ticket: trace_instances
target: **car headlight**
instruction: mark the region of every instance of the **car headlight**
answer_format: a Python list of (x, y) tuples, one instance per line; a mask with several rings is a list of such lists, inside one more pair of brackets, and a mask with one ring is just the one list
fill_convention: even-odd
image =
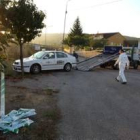
[(17, 65), (20, 63), (15, 61), (14, 64)]

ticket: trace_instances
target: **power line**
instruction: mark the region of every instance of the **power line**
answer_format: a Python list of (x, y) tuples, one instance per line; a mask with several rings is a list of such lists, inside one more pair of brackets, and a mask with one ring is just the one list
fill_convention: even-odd
[(115, 3), (123, 0), (116, 0), (114, 1), (108, 2), (100, 4), (93, 5), (91, 6), (85, 7), (74, 9), (70, 9), (69, 11), (82, 10), (91, 9), (92, 8), (101, 6), (110, 4)]

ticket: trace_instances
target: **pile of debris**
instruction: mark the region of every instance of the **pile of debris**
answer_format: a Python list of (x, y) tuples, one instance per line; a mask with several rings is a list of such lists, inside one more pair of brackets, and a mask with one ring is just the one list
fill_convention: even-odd
[(28, 126), (34, 122), (35, 121), (33, 121), (27, 117), (29, 117), (35, 115), (36, 115), (35, 109), (24, 109), (22, 108), (18, 110), (13, 110), (8, 114), (4, 116), (0, 119), (0, 130), (4, 132), (4, 133), (11, 132), (17, 133), (19, 132), (19, 128), (26, 126)]

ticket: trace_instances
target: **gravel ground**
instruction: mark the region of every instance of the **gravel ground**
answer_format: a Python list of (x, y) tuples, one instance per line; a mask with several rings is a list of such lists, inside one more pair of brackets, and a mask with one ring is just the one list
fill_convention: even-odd
[[(119, 74), (117, 70), (107, 69), (101, 69), (99, 68), (90, 72), (84, 72), (72, 70), (71, 72), (55, 71), (44, 72), (41, 74), (34, 77), (34, 79), (27, 79), (23, 81), (16, 83), (16, 86), (24, 86), (31, 89), (44, 89), (48, 88), (55, 89), (59, 90), (59, 94), (57, 94), (58, 106), (61, 111), (62, 118), (57, 127), (59, 132), (59, 136), (58, 140), (140, 140), (140, 120), (139, 122), (140, 114), (140, 108), (139, 110), (140, 102), (140, 69), (136, 70), (131, 69), (126, 71), (126, 75), (128, 82), (127, 86), (115, 81), (115, 77)], [(13, 81), (12, 83), (8, 83), (9, 86), (14, 86), (15, 84)]]

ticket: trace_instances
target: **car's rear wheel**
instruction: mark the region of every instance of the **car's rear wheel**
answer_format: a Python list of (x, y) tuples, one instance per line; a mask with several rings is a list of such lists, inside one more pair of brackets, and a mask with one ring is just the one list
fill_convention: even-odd
[(36, 74), (37, 74), (41, 72), (41, 68), (39, 64), (33, 64), (31, 67), (31, 71), (30, 69), (31, 73)]
[(65, 63), (64, 70), (68, 72), (71, 71), (72, 67), (70, 63), (67, 63), (66, 65)]

